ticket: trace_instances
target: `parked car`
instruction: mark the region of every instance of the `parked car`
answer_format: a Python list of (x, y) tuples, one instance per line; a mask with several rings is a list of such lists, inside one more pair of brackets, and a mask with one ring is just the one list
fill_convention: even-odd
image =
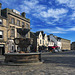
[(56, 49), (59, 51), (57, 52), (62, 52), (62, 50), (60, 49)]
[(66, 49), (61, 51), (65, 52), (63, 51), (70, 51)]
[(53, 53), (57, 53), (59, 51), (57, 49), (53, 49), (52, 52)]
[(48, 46), (48, 51), (53, 52), (51, 51), (56, 52), (61, 52), (61, 50), (59, 46)]

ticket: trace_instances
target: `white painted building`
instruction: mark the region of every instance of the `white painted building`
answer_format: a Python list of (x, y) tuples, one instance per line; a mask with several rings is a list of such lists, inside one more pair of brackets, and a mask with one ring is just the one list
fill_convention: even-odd
[(48, 46), (54, 46), (54, 42), (48, 42)]
[(43, 46), (43, 31), (39, 31), (35, 33), (35, 34), (37, 38), (37, 52), (39, 49), (39, 47)]
[(47, 47), (48, 47), (48, 39), (47, 34), (43, 34), (43, 45)]
[(54, 42), (54, 46), (59, 46), (61, 50), (62, 45), (61, 42), (61, 38), (53, 35), (54, 34), (50, 34), (50, 41), (53, 42)]
[(48, 48), (50, 46), (54, 46), (54, 42), (50, 41), (50, 35), (46, 36), (48, 37)]

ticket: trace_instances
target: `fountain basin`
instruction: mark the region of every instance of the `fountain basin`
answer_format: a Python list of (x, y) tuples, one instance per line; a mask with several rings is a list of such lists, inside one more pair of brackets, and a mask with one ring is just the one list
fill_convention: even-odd
[(5, 62), (9, 62), (18, 63), (28, 63), (41, 62), (41, 53), (7, 53), (3, 54), (5, 55)]

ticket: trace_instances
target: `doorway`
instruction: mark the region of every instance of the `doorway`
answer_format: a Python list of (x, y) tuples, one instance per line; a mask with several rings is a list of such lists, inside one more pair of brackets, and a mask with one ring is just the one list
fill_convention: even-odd
[(0, 47), (0, 55), (4, 55), (5, 52), (4, 47)]

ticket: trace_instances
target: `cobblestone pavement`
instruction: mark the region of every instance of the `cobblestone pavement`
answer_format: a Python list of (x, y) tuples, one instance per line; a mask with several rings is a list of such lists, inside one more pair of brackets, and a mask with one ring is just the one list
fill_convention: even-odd
[[(68, 51), (66, 52), (56, 53), (52, 53), (46, 52), (48, 53), (42, 53), (42, 58), (44, 61), (44, 63), (42, 64), (32, 65), (18, 66), (10, 66), (0, 65), (0, 75), (75, 75), (75, 51)], [(0, 56), (0, 63), (3, 61), (4, 57), (2, 56)]]

